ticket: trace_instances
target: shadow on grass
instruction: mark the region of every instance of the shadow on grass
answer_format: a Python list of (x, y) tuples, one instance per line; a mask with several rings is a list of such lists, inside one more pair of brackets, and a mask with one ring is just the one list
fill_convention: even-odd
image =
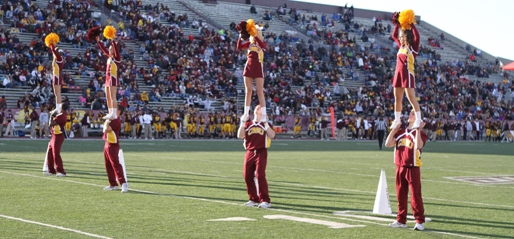
[[(240, 152), (244, 154), (241, 140), (185, 140), (177, 141), (155, 140), (151, 141), (137, 140), (121, 140), (121, 148), (128, 152), (232, 152)], [(332, 141), (300, 140), (296, 141), (290, 140), (274, 140), (271, 145), (270, 151), (303, 151), (324, 152), (359, 151), (376, 151), (379, 155), (390, 156), (392, 149), (388, 148), (381, 151), (377, 149), (375, 141)], [(507, 144), (484, 142), (473, 142), (462, 141), (458, 142), (428, 142), (424, 151), (428, 153), (467, 154), (500, 155), (514, 155), (514, 148), (511, 144)], [(25, 140), (11, 140), (0, 140), (0, 149), (4, 152), (13, 152), (42, 153), (43, 156), (47, 147), (48, 141), (40, 140), (33, 141)], [(74, 139), (72, 140), (66, 140), (63, 146), (63, 153), (72, 152), (102, 152), (104, 142), (101, 140), (88, 140)]]
[[(428, 232), (437, 232), (453, 234), (458, 234), (462, 235), (479, 237), (486, 238), (507, 238), (511, 239), (513, 238), (512, 235), (506, 235), (490, 234), (473, 232), (454, 230), (442, 230), (436, 229), (438, 230), (433, 230), (429, 228), (426, 228), (425, 231)], [(512, 229), (512, 228), (513, 227), (509, 228)]]

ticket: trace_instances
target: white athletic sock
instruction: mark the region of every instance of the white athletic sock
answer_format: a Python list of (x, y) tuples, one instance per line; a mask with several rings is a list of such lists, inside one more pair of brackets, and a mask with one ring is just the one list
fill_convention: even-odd
[(243, 114), (246, 115), (248, 115), (250, 110), (251, 106), (244, 106), (244, 110)]
[(421, 111), (417, 111), (419, 112), (415, 112), (416, 120), (421, 121), (422, 120), (421, 117)]
[(395, 110), (394, 114), (395, 116), (395, 120), (401, 120), (401, 112), (396, 112)]
[(62, 103), (59, 104), (58, 102), (56, 105), (56, 110), (58, 113), (62, 113), (61, 112)]
[(116, 108), (112, 108), (113, 118), (114, 119), (118, 118), (117, 117), (117, 109)]
[(266, 107), (261, 107), (262, 115), (265, 116), (267, 115), (266, 111)]

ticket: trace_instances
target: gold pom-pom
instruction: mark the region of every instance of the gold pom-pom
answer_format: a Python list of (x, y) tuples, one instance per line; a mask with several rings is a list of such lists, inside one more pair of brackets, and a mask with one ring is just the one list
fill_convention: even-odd
[(106, 37), (108, 39), (114, 39), (116, 34), (116, 29), (114, 27), (110, 26), (106, 26), (104, 29), (103, 33), (104, 37)]
[(407, 30), (411, 29), (411, 24), (416, 24), (415, 15), (414, 11), (410, 9), (402, 11), (401, 11), (398, 18), (398, 22), (399, 22), (401, 27), (403, 30)]
[(47, 47), (51, 47), (49, 46), (51, 45), (55, 46), (60, 40), (60, 38), (57, 34), (52, 32), (53, 33), (48, 34), (45, 38), (45, 44)]
[(247, 22), (246, 29), (250, 36), (256, 36), (257, 32), (257, 28), (253, 19), (249, 19), (245, 22)]

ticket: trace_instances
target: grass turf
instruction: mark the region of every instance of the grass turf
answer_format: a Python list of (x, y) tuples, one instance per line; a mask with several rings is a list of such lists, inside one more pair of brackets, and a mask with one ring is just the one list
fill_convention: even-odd
[[(422, 171), (423, 193), (427, 215), (432, 221), (426, 223), (426, 232), (410, 231), (414, 224), (412, 220), (408, 222), (409, 229), (393, 229), (386, 226), (395, 218), (368, 214), (372, 211), (381, 168), (385, 169), (393, 213), (396, 209), (394, 182), (394, 168), (391, 149), (378, 150), (376, 141), (336, 141), (276, 140), (269, 151), (267, 175), (272, 203), (272, 210), (245, 207), (241, 205), (248, 200), (242, 174), (244, 151), (241, 140), (213, 141), (147, 141), (123, 140), (122, 146), (127, 167), (130, 192), (126, 194), (101, 189), (108, 184), (103, 163), (103, 140), (65, 140), (62, 154), (68, 178), (44, 176), (41, 172), (47, 140), (0, 140), (0, 238), (90, 238), (94, 236), (6, 218), (11, 217), (67, 228), (108, 238), (313, 238), (402, 238), (415, 236), (419, 238), (510, 238), (514, 234), (512, 215), (514, 204), (512, 200), (514, 184), (480, 185), (448, 179), (446, 177), (512, 175), (513, 144), (474, 142), (428, 143), (424, 150)], [(266, 219), (270, 215), (281, 215), (347, 224), (349, 228), (334, 229), (323, 225), (279, 219)], [(246, 217), (253, 221), (209, 221), (230, 217)], [(347, 210), (346, 217), (333, 213)], [(372, 218), (358, 218), (353, 216), (372, 216)]]

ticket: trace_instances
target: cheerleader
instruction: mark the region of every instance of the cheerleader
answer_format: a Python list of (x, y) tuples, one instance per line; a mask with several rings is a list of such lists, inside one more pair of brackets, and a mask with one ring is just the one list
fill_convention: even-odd
[(242, 50), (247, 49), (247, 61), (243, 72), (245, 87), (245, 105), (242, 119), (248, 120), (250, 111), (253, 86), (253, 81), (255, 78), (258, 99), (261, 107), (262, 113), (261, 121), (267, 121), (266, 112), (266, 103), (263, 90), (264, 84), (264, 75), (263, 70), (264, 52), (267, 46), (267, 43), (263, 42), (262, 30), (257, 27), (252, 19), (240, 22), (236, 27), (240, 34), (237, 43), (237, 49)]
[(395, 118), (391, 126), (391, 130), (401, 126), (401, 112), (403, 107), (402, 102), (404, 94), (405, 92), (408, 99), (415, 112), (416, 118), (411, 129), (416, 129), (420, 127), (421, 121), (421, 110), (415, 94), (415, 74), (414, 69), (415, 59), (418, 54), (420, 42), (420, 36), (414, 24), (416, 24), (414, 11), (410, 10), (403, 10), (405, 11), (393, 13), (392, 20), (395, 26), (392, 35), (392, 37), (399, 47), (397, 55), (397, 60), (395, 74), (393, 80), (395, 103), (394, 112)]

